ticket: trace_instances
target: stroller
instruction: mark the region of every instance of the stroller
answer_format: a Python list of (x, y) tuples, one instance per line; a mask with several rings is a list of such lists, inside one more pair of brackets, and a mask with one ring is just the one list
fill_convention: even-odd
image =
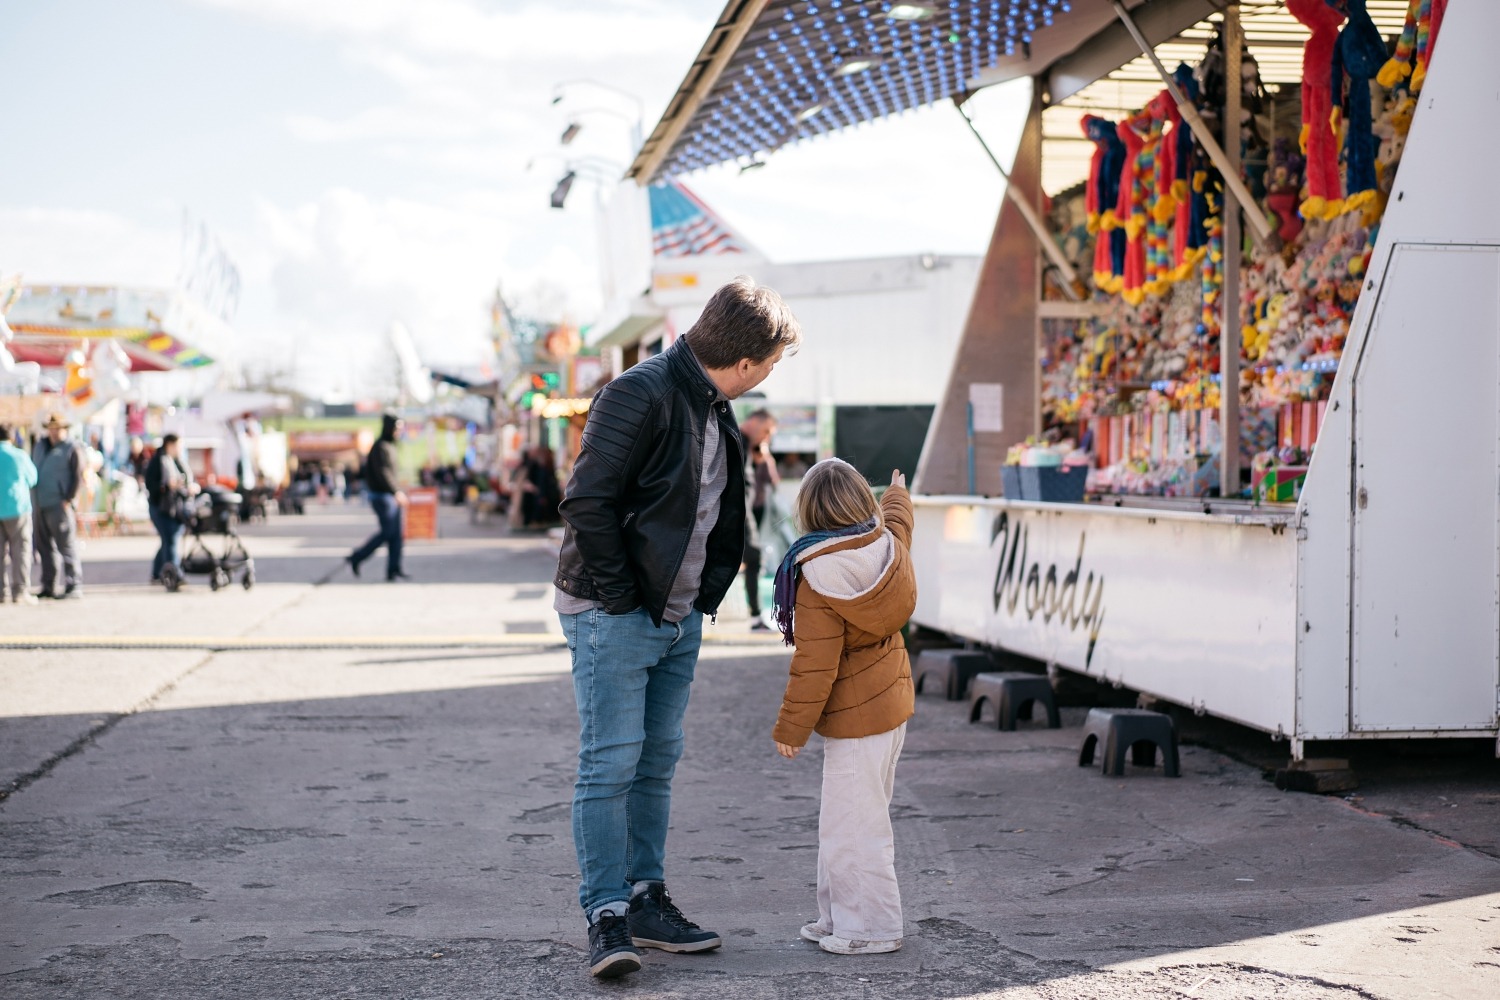
[[(184, 523), (191, 538), (179, 567), (169, 564), (163, 568), (162, 578), (168, 592), (177, 592), (186, 574), (208, 575), (210, 588), (216, 591), (231, 584), (232, 574), (242, 571), (241, 582), (246, 590), (252, 589), (255, 581), (254, 563), (237, 533), (242, 496), (219, 487), (210, 486), (195, 496), (183, 495), (180, 500), (179, 519)], [(223, 535), (222, 554), (216, 556), (205, 539), (205, 535)]]

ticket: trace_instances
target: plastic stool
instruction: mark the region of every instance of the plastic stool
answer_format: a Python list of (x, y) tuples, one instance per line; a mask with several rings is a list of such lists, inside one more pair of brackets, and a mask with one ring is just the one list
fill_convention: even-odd
[(1085, 736), (1079, 753), (1079, 766), (1087, 766), (1093, 763), (1096, 746), (1102, 746), (1103, 773), (1107, 775), (1124, 775), (1126, 748), (1130, 749), (1133, 764), (1149, 768), (1155, 765), (1157, 747), (1162, 751), (1164, 776), (1180, 777), (1177, 736), (1174, 723), (1168, 715), (1148, 710), (1116, 708), (1092, 708), (1087, 716), (1084, 727)]
[(970, 690), (970, 723), (980, 721), (986, 699), (992, 702), (996, 711), (996, 726), (1000, 731), (1015, 731), (1017, 719), (1032, 719), (1033, 704), (1039, 704), (1047, 712), (1048, 728), (1057, 729), (1062, 727), (1051, 683), (1045, 675), (1017, 672), (983, 673), (973, 677)]
[[(923, 692), (924, 682), (933, 679), (941, 682), (946, 699), (952, 701), (962, 700), (966, 695), (969, 683), (973, 677), (991, 668), (993, 664), (987, 654), (977, 651), (958, 649), (924, 651), (920, 653), (913, 669), (913, 682), (916, 693)], [(928, 690), (934, 690), (929, 683)]]

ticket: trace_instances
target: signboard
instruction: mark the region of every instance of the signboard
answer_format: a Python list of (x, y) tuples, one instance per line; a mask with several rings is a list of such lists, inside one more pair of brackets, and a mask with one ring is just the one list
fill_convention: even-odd
[(409, 540), (414, 539), (435, 540), (438, 536), (438, 491), (434, 488), (417, 488), (404, 491), (409, 501), (405, 511), (403, 537)]
[(1033, 504), (963, 498), (917, 498), (914, 550), (919, 596), (913, 622), (1197, 708), (1271, 732), (1293, 733), (1296, 677), (1296, 541), (1284, 515), (1220, 515), (1071, 504)]
[(1003, 431), (1003, 386), (998, 383), (971, 383), (969, 387), (969, 397), (972, 419), (972, 430), (977, 433), (995, 433)]

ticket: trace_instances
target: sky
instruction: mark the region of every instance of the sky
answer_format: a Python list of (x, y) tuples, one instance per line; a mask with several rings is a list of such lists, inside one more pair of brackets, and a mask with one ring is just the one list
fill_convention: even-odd
[[(648, 135), (722, 9), (717, 0), (7, 0), (0, 35), (0, 66), (6, 67), (6, 150), (0, 157), (0, 275), (22, 274), (28, 282), (171, 287), (181, 271), (184, 218), (207, 225), (239, 268), (243, 288), (234, 321), (238, 364), (288, 372), (302, 388), (332, 401), (367, 392), (389, 366), (387, 332), (396, 319), (410, 329), (423, 360), (434, 366), (475, 365), (485, 350), (489, 303), (498, 285), (518, 307), (587, 324), (601, 311), (596, 202), (609, 191), (582, 180), (561, 212), (547, 201), (569, 158), (584, 157), (621, 173), (634, 154), (630, 129), (641, 108)], [(1002, 181), (951, 105), (941, 105), (781, 150), (763, 168), (742, 175), (731, 165), (682, 180), (775, 262), (921, 253), (983, 253), (1003, 190)], [(1026, 99), (1023, 84), (987, 91), (971, 104), (980, 128), (1005, 160), (1015, 144)], [(573, 117), (585, 127), (567, 149), (558, 138)]]

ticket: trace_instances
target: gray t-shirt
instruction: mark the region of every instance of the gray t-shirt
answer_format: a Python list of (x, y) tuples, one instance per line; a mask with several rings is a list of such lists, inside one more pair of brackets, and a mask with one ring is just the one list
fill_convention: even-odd
[[(728, 482), (728, 460), (715, 410), (728, 399), (721, 392), (710, 407), (703, 435), (702, 469), (699, 498), (692, 532), (683, 561), (674, 580), (663, 616), (666, 621), (679, 622), (690, 614), (701, 586), (701, 577), (706, 564), (706, 551), (708, 538), (717, 523), (723, 494)], [(600, 603), (579, 598), (556, 589), (553, 610), (563, 614), (576, 614), (599, 607)], [(689, 350), (688, 355), (708, 377), (697, 357)]]

